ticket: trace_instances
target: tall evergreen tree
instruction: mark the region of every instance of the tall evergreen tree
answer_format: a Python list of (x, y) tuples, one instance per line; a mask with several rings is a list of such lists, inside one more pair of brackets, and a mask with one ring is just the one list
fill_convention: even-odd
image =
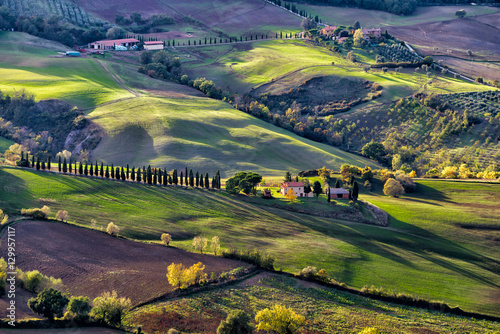
[(352, 191), (352, 196), (353, 200), (357, 201), (359, 193), (359, 187), (357, 181), (354, 181)]
[(90, 177), (91, 176), (95, 175), (94, 174), (94, 170), (93, 166), (94, 167), (92, 163), (90, 163), (89, 170)]
[(210, 187), (209, 180), (209, 176), (207, 172), (205, 175), (205, 188), (209, 189), (208, 188)]
[(200, 179), (200, 188), (203, 188), (204, 186), (203, 175), (201, 172)]
[(34, 168), (36, 167), (35, 161), (35, 157), (33, 154), (32, 158), (31, 167)]
[(48, 159), (47, 168), (50, 172), (51, 168), (51, 157), (49, 156)]
[(335, 184), (335, 188), (341, 188), (340, 180), (338, 179), (337, 179)]
[(157, 169), (153, 169), (153, 184), (156, 185), (157, 185), (157, 176), (158, 178), (157, 173)]
[(214, 189), (216, 189), (216, 180), (215, 175), (213, 178), (212, 176), (211, 187)]
[(148, 184), (152, 184), (152, 170), (150, 165), (148, 165), (147, 172), (147, 182)]
[(116, 180), (120, 180), (121, 178), (121, 176), (120, 167), (116, 167), (116, 169), (115, 176)]
[(62, 166), (63, 172), (63, 173), (67, 173), (67, 162), (66, 158), (64, 158), (63, 163), (63, 168)]
[(189, 184), (192, 188), (194, 185), (194, 177), (192, 169), (190, 169), (189, 174)]
[(164, 186), (168, 185), (168, 180), (169, 174), (167, 172), (166, 168), (164, 168), (163, 175), (163, 184)]
[(185, 174), (184, 172), (185, 180), (185, 184), (187, 187), (188, 183), (188, 170), (186, 166), (185, 169)]
[(110, 169), (108, 164), (105, 169), (105, 178), (108, 179), (109, 179), (110, 175), (109, 171)]
[(173, 180), (172, 176), (168, 175), (168, 182), (171, 186), (173, 184)]
[(121, 171), (121, 180), (124, 181), (126, 180), (126, 176), (124, 168), (122, 166)]
[(45, 159), (42, 159), (41, 164), (41, 168), (42, 170), (46, 170)]
[(199, 173), (198, 171), (196, 172), (195, 181), (196, 187), (199, 187)]
[(81, 162), (79, 164), (79, 174), (82, 175), (83, 175), (83, 166)]
[(184, 181), (183, 171), (181, 171), (180, 174), (180, 181), (181, 187), (183, 185)]
[(100, 171), (100, 176), (103, 177), (104, 177), (104, 169), (103, 162), (101, 162)]
[(87, 176), (88, 176), (88, 165), (89, 164), (85, 163), (84, 171), (84, 175)]
[(36, 166), (36, 170), (40, 170), (41, 165), (40, 164), (40, 159), (41, 158), (37, 157)]
[(129, 169), (129, 164), (127, 164), (126, 169), (126, 179), (129, 179), (130, 172)]
[(178, 178), (177, 169), (174, 169), (172, 177), (173, 184), (178, 185)]
[(113, 180), (115, 177), (115, 175), (114, 164), (111, 165), (110, 175)]
[(138, 182), (140, 183), (142, 179), (141, 175), (142, 175), (141, 169), (139, 168), (138, 167), (137, 176), (137, 182)]
[(62, 167), (61, 156), (59, 156), (58, 165), (58, 169), (60, 173), (62, 171)]
[(217, 184), (217, 189), (221, 189), (221, 182), (220, 171), (218, 170), (216, 174)]
[(99, 174), (99, 166), (97, 160), (95, 163), (95, 173), (94, 171), (95, 176), (98, 176)]
[(132, 169), (130, 179), (133, 181), (135, 181), (136, 176), (135, 173), (135, 166), (133, 166)]
[(70, 175), (72, 172), (72, 168), (71, 159), (70, 157), (68, 167)]
[(145, 166), (143, 166), (142, 173), (143, 182), (146, 183), (147, 183), (147, 174)]

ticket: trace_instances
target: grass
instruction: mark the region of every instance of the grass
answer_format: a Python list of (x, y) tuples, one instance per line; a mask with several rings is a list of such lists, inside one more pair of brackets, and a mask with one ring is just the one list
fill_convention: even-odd
[(0, 153), (2, 153), (3, 154), (10, 146), (14, 144), (14, 142), (3, 137), (0, 137)]
[[(62, 99), (81, 108), (86, 108), (118, 99), (133, 96), (128, 92), (121, 88), (102, 68), (95, 60), (88, 58), (54, 58), (59, 54), (54, 50), (58, 45), (31, 41), (33, 37), (30, 37), (23, 43), (26, 34), (14, 32), (0, 32), (0, 42), (2, 46), (0, 53), (0, 90), (6, 93), (12, 93), (24, 89), (35, 95), (36, 100), (53, 99)], [(19, 38), (17, 44), (11, 41)], [(56, 51), (66, 51), (60, 49)]]
[(126, 317), (124, 321), (127, 326), (141, 326), (146, 332), (153, 332), (166, 328), (175, 328), (184, 332), (195, 333), (214, 333), (221, 320), (232, 310), (241, 309), (249, 314), (253, 324), (256, 313), (261, 310), (279, 304), (289, 307), (306, 318), (307, 322), (303, 329), (310, 333), (357, 333), (365, 327), (375, 327), (383, 333), (413, 333), (418, 327), (419, 333), (489, 333), (500, 328), (498, 323), (458, 317), (376, 301), (328, 288), (322, 288), (289, 278), (274, 275), (269, 277), (261, 277), (256, 285), (248, 286), (244, 283), (214, 291), (204, 292), (186, 297), (145, 306), (135, 310)]
[(344, 25), (348, 26), (353, 25), (355, 21), (359, 21), (363, 27), (387, 27), (390, 33), (390, 26), (407, 26), (411, 25), (445, 21), (456, 19), (455, 12), (459, 9), (465, 9), (467, 13), (467, 17), (490, 14), (498, 12), (498, 8), (482, 6), (459, 5), (461, 7), (453, 6), (439, 6), (419, 7), (412, 15), (402, 16), (380, 11), (355, 8), (350, 8), (327, 6), (320, 6), (299, 4), (297, 8), (308, 11), (313, 17), (317, 15), (326, 23), (332, 25)]
[[(500, 287), (498, 233), (500, 184), (476, 184), (441, 181), (419, 181), (417, 193), (395, 199), (381, 195), (379, 191), (366, 193), (363, 189), (360, 198), (370, 201), (388, 212), (391, 220), (391, 227), (383, 228), (335, 219), (323, 218), (286, 211), (257, 203), (249, 203), (227, 194), (194, 189), (186, 190), (173, 187), (165, 188), (86, 178), (65, 176), (12, 168), (1, 168), (0, 173), (0, 206), (11, 215), (26, 207), (49, 205), (54, 213), (63, 208), (69, 212), (72, 221), (89, 227), (91, 219), (96, 219), (99, 226), (105, 227), (111, 221), (121, 227), (125, 236), (147, 241), (159, 241), (160, 233), (172, 233), (174, 246), (190, 250), (193, 235), (220, 236), (223, 248), (233, 246), (243, 250), (257, 248), (276, 257), (276, 267), (294, 273), (309, 265), (326, 269), (330, 277), (358, 288), (368, 285), (380, 286), (393, 291), (408, 293), (458, 306), (465, 310), (499, 315), (497, 292)], [(490, 226), (489, 230), (460, 227), (471, 223)], [(375, 189), (380, 189), (379, 182), (374, 182)]]

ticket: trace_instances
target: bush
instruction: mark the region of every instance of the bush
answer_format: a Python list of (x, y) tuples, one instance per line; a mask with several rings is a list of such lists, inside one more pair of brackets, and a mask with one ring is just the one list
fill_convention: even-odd
[(257, 323), (257, 331), (265, 330), (266, 331), (273, 331), (280, 334), (287, 334), (296, 333), (300, 327), (306, 323), (305, 317), (294, 312), (291, 308), (287, 308), (284, 306), (279, 305), (275, 305), (271, 310), (267, 308), (261, 311), (257, 312), (255, 319)]
[(259, 251), (255, 250), (251, 252), (249, 251), (239, 251), (235, 249), (229, 249), (231, 250), (226, 250), (222, 252), (222, 256), (226, 258), (236, 259), (250, 263), (255, 265), (263, 269), (270, 270), (274, 270), (274, 262), (275, 260), (273, 256), (269, 254), (265, 255), (261, 255)]
[(50, 209), (48, 206), (44, 206), (40, 208), (21, 209), (21, 214), (26, 216), (30, 216), (35, 219), (43, 220), (47, 219), (49, 214), (50, 214)]
[(97, 321), (105, 323), (111, 326), (117, 327), (121, 327), (121, 322), (131, 305), (130, 299), (122, 297), (123, 298), (119, 298), (115, 290), (111, 292), (106, 292), (102, 294), (98, 297), (93, 300), (93, 307), (90, 313), (90, 317)]
[(358, 334), (380, 334), (380, 332), (377, 328), (373, 327), (368, 327), (370, 328), (366, 328), (359, 332)]
[(65, 210), (59, 210), (56, 215), (56, 219), (61, 221), (63, 222), (68, 220), (69, 216), (68, 212)]
[(161, 236), (161, 240), (164, 245), (169, 246), (169, 244), (172, 240), (172, 239), (171, 235), (167, 233), (163, 233)]
[(400, 182), (400, 183), (403, 187), (405, 192), (408, 193), (414, 192), (415, 191), (417, 186), (410, 176), (409, 178), (409, 176), (402, 174), (401, 174), (396, 177), (396, 180)]
[(64, 308), (68, 303), (68, 298), (63, 294), (59, 291), (51, 288), (44, 290), (34, 298), (29, 298), (28, 305), (31, 310), (36, 313), (44, 316), (48, 318), (52, 322), (55, 316), (62, 317)]
[(70, 298), (69, 302), (65, 316), (66, 319), (71, 320), (80, 321), (84, 321), (88, 320), (91, 309), (88, 297), (82, 296), (76, 297), (74, 296)]
[(227, 316), (226, 320), (222, 320), (217, 330), (217, 334), (249, 334), (253, 332), (253, 330), (250, 324), (250, 316), (245, 312), (241, 310), (232, 310)]
[(304, 268), (303, 268), (300, 273), (299, 275), (302, 277), (307, 278), (314, 278), (317, 273), (316, 267), (308, 266)]
[(404, 189), (400, 182), (394, 179), (390, 178), (385, 183), (383, 191), (385, 195), (389, 196), (398, 197), (404, 193)]
[(110, 222), (107, 227), (106, 232), (111, 235), (114, 236), (118, 236), (118, 234), (120, 230), (120, 228), (112, 222)]

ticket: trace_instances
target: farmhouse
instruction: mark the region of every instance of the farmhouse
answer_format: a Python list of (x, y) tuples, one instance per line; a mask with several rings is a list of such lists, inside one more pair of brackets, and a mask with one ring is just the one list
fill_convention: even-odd
[(129, 48), (137, 45), (140, 41), (134, 38), (129, 38), (125, 39), (107, 40), (97, 41), (93, 43), (89, 43), (88, 48), (93, 49), (106, 50), (110, 50), (115, 48), (115, 46), (119, 46), (127, 48)]
[(382, 36), (381, 32), (381, 28), (363, 28), (362, 30), (363, 34), (363, 38), (366, 40), (377, 38), (379, 38)]
[(290, 188), (291, 189), (292, 189), (297, 197), (313, 197), (314, 195), (312, 191), (308, 193), (304, 193), (304, 187), (303, 182), (286, 182), (281, 185), (281, 193), (284, 197)]
[(349, 199), (349, 191), (345, 189), (341, 188), (330, 188), (330, 199)]
[(161, 41), (148, 41), (144, 42), (144, 49), (147, 50), (163, 50), (164, 48), (164, 43)]
[(334, 31), (338, 28), (335, 26), (329, 26), (320, 30), (320, 33), (327, 36), (330, 36), (334, 34)]

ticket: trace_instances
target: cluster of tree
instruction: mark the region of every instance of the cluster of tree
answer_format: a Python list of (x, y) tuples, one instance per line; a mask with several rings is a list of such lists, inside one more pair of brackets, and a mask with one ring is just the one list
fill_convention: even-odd
[(500, 179), (500, 170), (488, 170), (474, 171), (465, 164), (461, 164), (459, 167), (455, 166), (445, 166), (441, 169), (435, 168), (429, 169), (423, 177), (435, 178), (458, 179)]
[(107, 28), (103, 27), (93, 27), (87, 30), (75, 27), (64, 21), (60, 16), (52, 15), (48, 17), (38, 16), (21, 16), (17, 17), (12, 13), (8, 7), (0, 6), (0, 29), (15, 29), (19, 31), (25, 32), (35, 36), (59, 42), (65, 45), (72, 46), (75, 44), (86, 44), (97, 40), (104, 39), (106, 35)]
[(414, 171), (408, 175), (403, 171), (398, 171), (394, 173), (387, 171), (382, 171), (382, 181), (385, 181), (383, 190), (384, 194), (389, 196), (398, 197), (404, 193), (410, 193), (415, 191), (417, 186), (412, 179), (416, 175)]
[(115, 23), (121, 26), (127, 26), (127, 30), (128, 29), (135, 33), (148, 33), (153, 30), (157, 32), (162, 30), (154, 27), (165, 25), (170, 25), (175, 23), (175, 20), (171, 17), (163, 14), (159, 15), (153, 15), (147, 19), (142, 18), (141, 14), (137, 12), (130, 13), (129, 19), (121, 15), (115, 15)]
[(234, 259), (250, 263), (260, 268), (267, 270), (274, 271), (274, 261), (275, 261), (274, 257), (270, 254), (265, 255), (260, 253), (259, 251), (255, 249), (252, 251), (239, 251), (235, 248), (231, 248), (222, 252), (222, 257), (227, 258)]
[(196, 285), (201, 283), (207, 279), (207, 275), (204, 271), (205, 267), (201, 262), (199, 262), (186, 269), (182, 263), (177, 264), (173, 263), (167, 267), (168, 272), (166, 274), (169, 284), (180, 289), (184, 289), (192, 285)]
[(305, 0), (306, 3), (326, 5), (333, 6), (354, 6), (366, 9), (371, 9), (385, 11), (396, 14), (401, 15), (408, 15), (414, 12), (418, 4), (418, 0), (357, 0), (353, 1), (345, 0)]
[[(201, 236), (197, 236), (193, 238), (193, 243), (192, 245), (194, 249), (198, 250), (202, 255), (204, 250), (206, 250), (208, 246), (208, 242), (207, 238)], [(220, 248), (220, 240), (218, 236), (214, 236), (211, 241), (211, 243), (210, 247), (214, 254), (215, 255), (219, 254)]]
[(141, 52), (139, 60), (142, 65), (138, 70), (141, 73), (149, 75), (151, 77), (166, 80), (179, 81), (181, 74), (181, 64), (179, 58), (170, 56), (166, 51), (162, 50), (157, 52), (147, 51)]
[(34, 96), (23, 90), (10, 95), (0, 91), (0, 136), (20, 142), (25, 150), (33, 152), (38, 156), (52, 156), (61, 150), (69, 133), (75, 130), (79, 130), (85, 128), (88, 124), (86, 119), (81, 111), (67, 103), (59, 100), (55, 100), (35, 102)]
[(262, 181), (262, 176), (256, 173), (250, 172), (237, 172), (235, 175), (226, 181), (226, 192), (233, 194), (237, 194), (243, 192), (247, 195), (251, 193), (255, 195), (256, 191), (255, 186)]

